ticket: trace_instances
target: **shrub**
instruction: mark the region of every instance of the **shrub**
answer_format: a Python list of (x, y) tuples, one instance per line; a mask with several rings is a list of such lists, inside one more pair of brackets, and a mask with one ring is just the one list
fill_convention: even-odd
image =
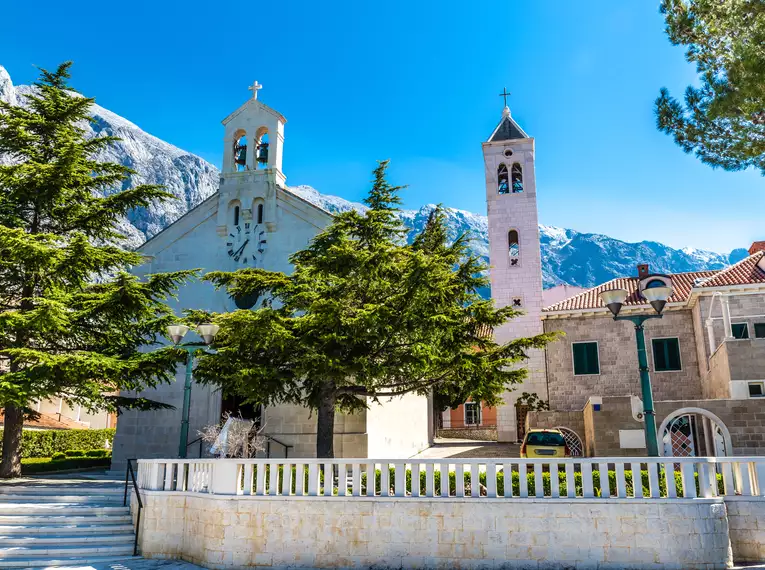
[(85, 452), (85, 457), (99, 457), (97, 458), (106, 457), (111, 457), (111, 451), (106, 449), (95, 449), (93, 450), (89, 450)]
[[(50, 458), (55, 453), (73, 449), (104, 449), (107, 441), (111, 447), (116, 429), (110, 428), (108, 429), (86, 430), (24, 430), (22, 434), (22, 443), (21, 450), (22, 458), (30, 458), (35, 457)], [(0, 451), (2, 439), (2, 430), (0, 430)]]
[(66, 458), (66, 454), (62, 452), (57, 452), (52, 455), (51, 459), (55, 461), (57, 460), (61, 460)]
[(85, 451), (83, 450), (67, 450), (64, 452), (67, 458), (78, 457), (84, 457), (85, 455)]
[(107, 468), (110, 464), (110, 458), (74, 457), (76, 458), (66, 458), (58, 460), (54, 460), (51, 458), (22, 458), (22, 475), (68, 470), (85, 469), (99, 467)]

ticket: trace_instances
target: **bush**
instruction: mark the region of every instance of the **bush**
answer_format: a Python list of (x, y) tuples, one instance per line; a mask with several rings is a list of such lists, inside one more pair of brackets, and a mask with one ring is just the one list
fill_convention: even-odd
[(111, 451), (106, 449), (95, 449), (93, 450), (89, 450), (85, 452), (85, 457), (99, 457), (97, 458), (106, 457), (111, 457)]
[(67, 458), (78, 457), (85, 457), (86, 453), (84, 450), (66, 450), (64, 453)]
[(62, 452), (57, 452), (52, 455), (51, 459), (55, 461), (60, 460), (66, 459), (66, 454)]
[(99, 467), (108, 468), (111, 460), (107, 457), (103, 458), (78, 457), (74, 458), (67, 458), (56, 460), (49, 458), (22, 458), (22, 475), (30, 475), (34, 474), (67, 470), (86, 469)]
[[(75, 449), (104, 449), (106, 441), (112, 447), (115, 431), (112, 427), (108, 429), (88, 430), (24, 430), (22, 434), (22, 445), (21, 452), (22, 458), (31, 458), (35, 457), (48, 458), (52, 457), (54, 453)], [(0, 430), (0, 451), (2, 439), (2, 430)]]

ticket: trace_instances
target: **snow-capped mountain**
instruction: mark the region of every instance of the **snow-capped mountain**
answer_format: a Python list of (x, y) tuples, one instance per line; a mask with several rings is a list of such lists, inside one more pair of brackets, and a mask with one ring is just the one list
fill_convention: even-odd
[[(99, 159), (118, 162), (136, 171), (123, 185), (123, 189), (142, 183), (161, 184), (179, 199), (132, 211), (120, 225), (130, 247), (135, 247), (158, 232), (215, 192), (218, 186), (219, 171), (216, 167), (197, 156), (182, 150), (143, 131), (138, 126), (102, 107), (93, 105), (94, 122), (86, 126), (89, 137), (104, 134), (117, 136), (122, 140), (103, 152)], [(690, 248), (674, 249), (656, 242), (628, 243), (598, 234), (581, 233), (574, 230), (540, 225), (543, 276), (545, 287), (564, 283), (580, 286), (592, 286), (617, 276), (634, 275), (637, 263), (649, 263), (654, 271), (668, 273), (721, 268), (746, 256), (746, 250), (735, 250), (728, 255)], [(488, 263), (487, 216), (450, 208), (445, 211), (450, 234), (454, 237), (468, 231), (473, 237), (472, 250)], [(332, 213), (354, 208), (363, 209), (363, 205), (335, 196), (323, 194), (309, 186), (297, 186), (289, 189), (304, 199)], [(13, 104), (23, 104), (23, 94), (31, 92), (29, 86), (14, 86), (7, 71), (0, 65), (0, 99)], [(417, 210), (401, 211), (401, 220), (415, 233), (423, 228), (433, 207), (432, 203)]]

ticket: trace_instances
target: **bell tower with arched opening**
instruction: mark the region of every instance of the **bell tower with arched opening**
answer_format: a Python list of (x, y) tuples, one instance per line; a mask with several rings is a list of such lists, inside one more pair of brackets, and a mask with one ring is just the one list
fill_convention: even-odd
[(224, 130), (224, 149), (218, 198), (217, 233), (223, 240), (222, 245), (233, 269), (244, 267), (262, 267), (269, 233), (276, 231), (277, 220), (276, 207), (276, 187), (286, 187), (286, 178), (282, 170), (284, 131), (286, 120), (283, 115), (258, 100), (258, 93), (262, 86), (256, 81), (250, 88), (252, 95), (248, 101), (223, 120)]
[[(528, 337), (543, 333), (541, 317), (542, 303), (542, 274), (535, 177), (535, 141), (512, 118), (509, 107), (505, 105), (500, 122), (483, 146), (485, 173), (490, 259), (490, 275), (492, 296), (497, 306), (510, 306), (524, 313), (494, 331), (496, 341), (504, 343), (519, 337)], [(516, 441), (519, 437), (519, 418), (516, 413), (515, 401), (523, 392), (536, 393), (541, 400), (548, 400), (544, 354), (543, 350), (531, 350), (526, 365), (529, 373), (524, 383), (504, 395), (505, 405), (497, 408), (497, 428), (500, 441)]]

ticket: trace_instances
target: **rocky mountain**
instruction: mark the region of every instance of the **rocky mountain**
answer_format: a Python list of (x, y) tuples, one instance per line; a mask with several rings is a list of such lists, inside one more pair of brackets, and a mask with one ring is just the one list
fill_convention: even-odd
[[(102, 153), (100, 159), (118, 162), (133, 169), (136, 173), (125, 182), (123, 189), (140, 183), (161, 184), (179, 199), (132, 212), (120, 225), (129, 246), (135, 247), (177, 219), (217, 190), (219, 173), (216, 167), (197, 156), (182, 150), (143, 131), (138, 126), (102, 107), (93, 105), (93, 122), (86, 127), (90, 136), (105, 134), (120, 137), (121, 141)], [(637, 263), (649, 263), (653, 270), (667, 273), (721, 268), (746, 256), (745, 250), (737, 250), (727, 255), (689, 248), (675, 249), (656, 242), (628, 243), (598, 234), (581, 233), (574, 230), (540, 225), (544, 283), (546, 287), (564, 283), (580, 286), (591, 286), (617, 276), (634, 274)], [(450, 208), (446, 211), (449, 230), (454, 237), (468, 230), (473, 237), (472, 250), (488, 262), (487, 216)], [(309, 186), (298, 186), (290, 189), (303, 198), (332, 213), (365, 206), (335, 196), (322, 194)], [(0, 65), (0, 99), (15, 104), (23, 104), (23, 95), (30, 92), (30, 86), (14, 86), (7, 71)], [(427, 205), (417, 210), (406, 210), (401, 213), (402, 221), (415, 233), (423, 227), (434, 205)]]

